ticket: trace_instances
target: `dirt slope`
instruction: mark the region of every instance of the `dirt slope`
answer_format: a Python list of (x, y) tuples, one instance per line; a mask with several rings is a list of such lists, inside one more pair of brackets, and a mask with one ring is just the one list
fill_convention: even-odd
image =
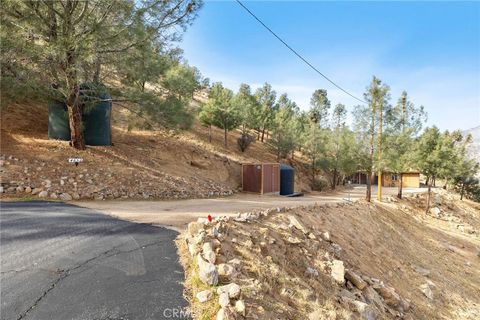
[[(191, 299), (196, 318), (207, 319), (219, 312), (236, 319), (467, 319), (480, 319), (480, 205), (467, 201), (462, 202), (450, 195), (438, 195), (436, 206), (442, 213), (425, 215), (423, 211), (424, 199), (412, 197), (396, 202), (371, 204), (365, 203), (312, 206), (278, 212), (274, 210), (267, 210), (231, 219), (226, 218), (205, 227), (205, 234), (198, 245), (199, 233), (195, 235), (191, 225), (178, 242), (187, 272), (187, 294)], [(220, 285), (235, 283), (241, 286), (241, 294), (222, 310), (218, 304), (218, 296), (214, 295), (210, 301), (201, 304), (195, 297), (200, 291), (213, 289), (201, 280), (196, 254), (197, 250), (205, 257), (205, 242), (211, 242), (216, 249), (215, 263), (220, 275)], [(233, 309), (239, 299), (246, 305), (245, 316)], [(227, 276), (221, 276), (227, 268), (222, 263), (232, 266), (235, 271)], [(348, 271), (344, 276), (343, 267)]]
[[(208, 130), (196, 123), (191, 131), (184, 132), (162, 131), (128, 131), (128, 119), (134, 116), (123, 109), (114, 105), (112, 118), (114, 147), (90, 147), (84, 152), (79, 152), (69, 147), (67, 142), (54, 141), (48, 140), (48, 114), (45, 104), (25, 103), (11, 105), (1, 110), (1, 154), (3, 158), (2, 167), (2, 185), (8, 196), (18, 196), (26, 194), (23, 190), (35, 189), (47, 191), (49, 197), (54, 198), (65, 192), (77, 198), (88, 199), (136, 198), (151, 199), (197, 198), (229, 195), (237, 191), (241, 182), (240, 171), (242, 162), (275, 161), (275, 157), (265, 144), (255, 143), (244, 155), (237, 150), (236, 139), (239, 133), (233, 132), (230, 136), (228, 149), (223, 148), (223, 131), (214, 128), (213, 143), (208, 143)], [(301, 174), (303, 165), (297, 162), (299, 176), (297, 183), (299, 190), (307, 187)], [(76, 167), (67, 162), (69, 157), (82, 157), (85, 161)]]

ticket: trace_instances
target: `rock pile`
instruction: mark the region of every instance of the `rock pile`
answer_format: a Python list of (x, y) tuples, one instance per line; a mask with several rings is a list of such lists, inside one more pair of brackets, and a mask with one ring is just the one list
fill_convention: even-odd
[(434, 201), (433, 201), (436, 206), (430, 208), (428, 214), (436, 219), (445, 221), (450, 222), (453, 228), (457, 229), (463, 233), (475, 235), (478, 232), (473, 226), (468, 223), (464, 221), (459, 217), (451, 213), (447, 204), (442, 201), (442, 196), (436, 193), (434, 196)]
[[(221, 252), (222, 248), (223, 232), (225, 228), (225, 224), (229, 219), (225, 217), (213, 222), (201, 218), (198, 221), (189, 223), (187, 228), (186, 245), (193, 261), (194, 259), (198, 270), (198, 277), (203, 283), (212, 288), (195, 293), (195, 297), (199, 303), (204, 303), (218, 297), (218, 303), (221, 307), (216, 314), (216, 320), (236, 318), (234, 316), (245, 316), (246, 312), (245, 304), (241, 298), (241, 287), (233, 281), (236, 273), (240, 267), (240, 262), (237, 258), (227, 262), (222, 259), (217, 259), (217, 254)], [(223, 285), (217, 287), (215, 291), (213, 287), (218, 285), (220, 281)]]
[(165, 173), (151, 173), (133, 168), (124, 168), (120, 170), (114, 165), (107, 167), (92, 167), (83, 164), (77, 167), (73, 165), (60, 166), (54, 162), (48, 162), (35, 159), (31, 160), (2, 155), (0, 159), (0, 170), (2, 176), (0, 194), (11, 197), (33, 196), (44, 199), (67, 201), (82, 199), (96, 200), (117, 199), (172, 199), (205, 198), (231, 195), (237, 191), (212, 181), (204, 181), (194, 177), (187, 178), (171, 176)]
[[(402, 298), (394, 288), (377, 279), (361, 274), (337, 256), (342, 252), (342, 248), (334, 242), (329, 231), (312, 229), (309, 225), (303, 222), (301, 217), (293, 213), (291, 208), (276, 208), (239, 214), (235, 217), (222, 217), (210, 222), (205, 219), (190, 223), (185, 236), (185, 243), (190, 256), (190, 263), (195, 265), (198, 277), (209, 289), (197, 291), (194, 295), (198, 303), (212, 303), (216, 298), (220, 307), (216, 314), (216, 319), (232, 319), (243, 318), (247, 313), (250, 318), (268, 318), (263, 307), (256, 306), (252, 309), (245, 309), (246, 302), (255, 305), (255, 301), (260, 301), (272, 293), (263, 292), (271, 290), (266, 280), (252, 278), (248, 270), (259, 269), (273, 280), (281, 274), (284, 267), (275, 260), (285, 260), (290, 264), (295, 265), (297, 270), (287, 272), (292, 280), (282, 280), (288, 283), (297, 277), (303, 276), (310, 281), (323, 283), (325, 277), (329, 278), (336, 291), (336, 300), (338, 304), (365, 319), (383, 319), (387, 315), (393, 318), (407, 319), (412, 304), (410, 300)], [(288, 301), (298, 297), (298, 293), (286, 285), (273, 289)], [(302, 263), (294, 259), (304, 257), (305, 261), (311, 261), (316, 256), (322, 257), (314, 263), (306, 266), (302, 271), (297, 269)], [(243, 252), (254, 257), (258, 254), (265, 260), (243, 261), (238, 252)], [(328, 207), (342, 208), (353, 204), (333, 204)], [(315, 213), (320, 206), (302, 207)], [(291, 283), (294, 285), (303, 281), (299, 279)], [(245, 224), (245, 234), (240, 231)], [(237, 254), (236, 258), (232, 259), (232, 254)], [(215, 290), (211, 287), (221, 285)], [(311, 299), (315, 300), (313, 292)]]

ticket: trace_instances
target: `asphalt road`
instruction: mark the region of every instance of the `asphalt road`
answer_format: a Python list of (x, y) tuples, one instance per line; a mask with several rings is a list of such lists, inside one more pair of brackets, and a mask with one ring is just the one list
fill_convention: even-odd
[(1, 259), (1, 319), (81, 320), (148, 319), (188, 319), (187, 303), (183, 297), (183, 270), (179, 263), (174, 242), (177, 233), (169, 229), (119, 220), (92, 210), (60, 203), (44, 202), (2, 202), (0, 218), (1, 226), (0, 239)]

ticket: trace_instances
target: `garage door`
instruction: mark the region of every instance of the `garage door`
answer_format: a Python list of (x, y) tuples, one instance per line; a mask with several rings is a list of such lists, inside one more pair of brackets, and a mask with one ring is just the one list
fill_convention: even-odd
[(419, 178), (419, 174), (417, 173), (404, 173), (403, 176), (403, 187), (410, 188), (418, 188), (420, 184)]

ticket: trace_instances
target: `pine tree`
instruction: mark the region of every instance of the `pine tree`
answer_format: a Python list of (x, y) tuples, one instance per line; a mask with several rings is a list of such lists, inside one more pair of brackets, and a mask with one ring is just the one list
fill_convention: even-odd
[(368, 106), (361, 105), (356, 107), (354, 112), (355, 126), (358, 139), (366, 146), (368, 150), (363, 149), (361, 152), (365, 154), (368, 153), (368, 158), (361, 161), (363, 169), (367, 175), (367, 180), (366, 201), (371, 202), (371, 188), (374, 176), (374, 168), (380, 172), (384, 169), (378, 157), (381, 151), (379, 142), (384, 138), (378, 136), (381, 122), (383, 124), (384, 115), (389, 112), (389, 87), (381, 82), (382, 81), (374, 76), (371, 83), (364, 94), (364, 98)]
[(296, 138), (297, 128), (296, 115), (298, 112), (298, 108), (296, 104), (288, 98), (287, 94), (283, 94), (279, 97), (277, 111), (272, 123), (272, 137), (268, 142), (274, 149), (277, 155), (277, 160), (284, 159), (295, 149), (297, 142)]
[(228, 148), (228, 132), (238, 126), (240, 122), (240, 115), (237, 107), (233, 101), (233, 92), (225, 87), (220, 83), (218, 82), (213, 84), (209, 94), (209, 101), (205, 104), (200, 112), (199, 117), (202, 122), (207, 125), (214, 125), (224, 130), (224, 144), (225, 148)]
[[(64, 101), (68, 110), (72, 146), (77, 149), (85, 149), (82, 121), (83, 107), (82, 103), (81, 80), (87, 78), (99, 82), (101, 69), (106, 64), (115, 65), (114, 61), (120, 55), (129, 53), (131, 49), (145, 47), (151, 49), (146, 44), (162, 37), (168, 41), (178, 38), (178, 33), (171, 30), (175, 26), (185, 27), (195, 19), (197, 10), (201, 7), (202, 1), (188, 3), (180, 0), (161, 1), (151, 0), (136, 2), (125, 0), (71, 0), (35, 1), (7, 0), (2, 3), (2, 40), (15, 35), (15, 42), (10, 41), (5, 56), (2, 52), (2, 65), (12, 62), (7, 77), (18, 85), (28, 87), (37, 87), (37, 91)], [(172, 110), (176, 110), (179, 101), (175, 101), (175, 105), (168, 105)], [(29, 61), (28, 66), (21, 61)]]
[(414, 157), (413, 156), (415, 148), (415, 138), (421, 130), (423, 124), (427, 117), (422, 105), (417, 108), (408, 98), (408, 93), (404, 91), (396, 104), (386, 116), (387, 127), (385, 133), (385, 143), (383, 165), (391, 172), (398, 176), (398, 189), (397, 198), (402, 199), (403, 181), (403, 172), (414, 169), (417, 170)]
[(322, 160), (324, 160), (323, 155), (325, 154), (327, 133), (326, 130), (326, 126), (328, 122), (328, 112), (331, 104), (327, 96), (327, 90), (319, 89), (312, 94), (311, 103), (310, 102), (311, 107), (307, 113), (307, 122), (304, 128), (305, 129), (303, 151), (309, 160), (311, 168), (311, 174), (312, 186), (317, 185), (317, 180), (318, 168)]
[(256, 100), (257, 100), (260, 108), (260, 112), (258, 112), (258, 123), (261, 136), (260, 137), (261, 142), (264, 142), (265, 134), (267, 130), (271, 129), (272, 122), (274, 118), (276, 110), (276, 92), (272, 88), (270, 84), (266, 83), (261, 87), (257, 89), (255, 93)]

